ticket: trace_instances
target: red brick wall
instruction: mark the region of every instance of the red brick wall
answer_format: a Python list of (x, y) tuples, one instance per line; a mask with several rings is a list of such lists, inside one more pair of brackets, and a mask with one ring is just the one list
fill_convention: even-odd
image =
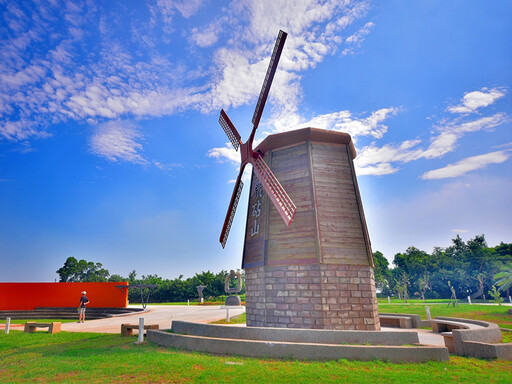
[(86, 291), (90, 302), (89, 307), (126, 307), (128, 303), (128, 289), (119, 289), (115, 285), (128, 285), (128, 282), (100, 282), (98, 283), (0, 283), (0, 310), (32, 310), (38, 307), (78, 307), (82, 291)]
[(377, 302), (372, 268), (364, 265), (337, 265), (314, 264), (308, 265), (270, 266), (246, 269), (246, 292), (247, 326), (349, 330), (380, 330)]

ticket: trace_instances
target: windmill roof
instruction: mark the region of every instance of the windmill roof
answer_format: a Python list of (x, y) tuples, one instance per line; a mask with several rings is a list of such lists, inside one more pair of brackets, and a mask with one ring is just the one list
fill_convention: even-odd
[(255, 150), (258, 150), (265, 153), (270, 149), (283, 148), (296, 145), (306, 141), (334, 144), (344, 144), (349, 146), (349, 150), (353, 160), (357, 154), (350, 135), (347, 133), (309, 127), (291, 131), (270, 135), (257, 146)]

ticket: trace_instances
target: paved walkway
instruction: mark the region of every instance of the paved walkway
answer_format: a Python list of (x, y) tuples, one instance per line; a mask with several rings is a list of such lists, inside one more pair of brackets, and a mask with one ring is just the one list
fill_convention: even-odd
[[(167, 305), (159, 306), (148, 306), (146, 312), (111, 318), (92, 320), (87, 320), (87, 316), (85, 323), (62, 323), (62, 331), (77, 332), (120, 333), (121, 324), (126, 323), (135, 324), (139, 324), (139, 318), (143, 316), (145, 324), (159, 324), (160, 329), (170, 328), (171, 320), (179, 320), (206, 323), (226, 318), (226, 309), (221, 306), (205, 306), (193, 305), (189, 306)], [(239, 308), (230, 308), (230, 316), (237, 316), (245, 311), (244, 307)]]

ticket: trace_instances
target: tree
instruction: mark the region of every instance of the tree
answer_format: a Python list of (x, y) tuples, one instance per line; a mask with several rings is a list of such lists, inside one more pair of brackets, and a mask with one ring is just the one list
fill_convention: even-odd
[(425, 294), (426, 290), (431, 289), (431, 287), (429, 278), (429, 274), (430, 273), (426, 272), (423, 277), (419, 278), (418, 281), (418, 285), (423, 302), (425, 302)]
[(419, 286), (422, 279), (424, 280), (426, 274), (429, 274), (429, 270), (432, 270), (434, 263), (433, 257), (426, 252), (412, 246), (407, 249), (405, 253), (397, 253), (394, 258), (393, 262), (400, 272), (395, 274), (397, 282), (401, 280), (403, 273), (408, 277), (408, 284), (412, 290), (412, 292), (419, 292), (423, 289)]
[(512, 286), (512, 263), (502, 266), (499, 273), (497, 273), (494, 277), (494, 279), (496, 279), (495, 283), (500, 287), (499, 290), (502, 291), (507, 291), (507, 296), (509, 295), (509, 291)]
[(137, 272), (134, 270), (133, 270), (129, 273), (128, 278), (130, 284), (135, 283), (136, 279)]
[(376, 289), (386, 295), (390, 295), (390, 290), (392, 283), (392, 277), (391, 272), (389, 268), (389, 263), (382, 253), (378, 251), (373, 253), (375, 264), (374, 274)]
[(124, 282), (128, 281), (128, 279), (122, 276), (117, 274), (112, 274), (108, 279), (109, 282)]
[(64, 264), (65, 265), (56, 271), (60, 278), (59, 282), (98, 282), (107, 281), (110, 274), (108, 270), (103, 268), (101, 263), (88, 262), (82, 259), (78, 261), (73, 257), (68, 257)]
[(397, 287), (399, 299), (400, 298), (402, 299), (407, 303), (409, 299), (408, 288), (409, 283), (409, 279), (405, 272), (402, 271), (402, 273), (400, 277), (397, 281), (396, 287)]
[(488, 294), (492, 297), (494, 302), (501, 306), (503, 301), (503, 297), (502, 299), (501, 294), (498, 289), (497, 291), (495, 284), (492, 286), (492, 290), (488, 291)]

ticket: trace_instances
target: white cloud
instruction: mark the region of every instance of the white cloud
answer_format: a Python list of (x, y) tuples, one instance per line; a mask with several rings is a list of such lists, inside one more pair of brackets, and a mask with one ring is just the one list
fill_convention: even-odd
[(358, 30), (358, 31), (351, 35), (345, 40), (348, 45), (343, 51), (343, 55), (351, 54), (355, 52), (355, 48), (359, 48), (364, 40), (364, 38), (368, 35), (375, 24), (372, 22), (367, 22), (364, 27)]
[(43, 130), (37, 129), (36, 125), (32, 122), (24, 120), (13, 121), (8, 121), (1, 125), (0, 126), (0, 135), (9, 140), (14, 141), (20, 141), (25, 140), (31, 138), (45, 138), (51, 136), (49, 133)]
[(356, 161), (356, 175), (376, 175), (378, 176), (392, 174), (398, 172), (400, 168), (395, 168), (389, 163), (380, 163), (380, 162), (375, 165), (369, 165), (364, 167), (358, 166)]
[(195, 44), (200, 47), (208, 47), (214, 44), (218, 41), (219, 35), (222, 31), (222, 24), (226, 21), (224, 17), (220, 21), (212, 23), (205, 27), (201, 28), (196, 27), (192, 28), (190, 35), (190, 40)]
[(455, 233), (459, 233), (457, 234), (463, 233), (467, 233), (470, 231), (467, 229), (452, 229), (451, 231)]
[(466, 93), (465, 94), (459, 105), (451, 106), (446, 109), (452, 113), (458, 113), (463, 114), (475, 112), (479, 108), (488, 106), (492, 104), (497, 100), (505, 96), (506, 92), (506, 88), (493, 88), (489, 89), (485, 87), (478, 91), (474, 91)]
[(233, 147), (231, 143), (226, 143), (224, 147), (214, 148), (208, 151), (207, 154), (208, 157), (216, 158), (217, 160), (222, 161), (224, 158), (236, 164), (239, 164), (241, 159), (240, 154)]
[[(244, 172), (242, 175), (242, 181), (246, 186), (250, 182), (252, 174), (252, 166), (250, 163), (245, 167)], [(228, 180), (229, 185), (230, 184), (234, 184), (236, 183), (236, 179), (237, 178)], [(238, 171), (239, 173), (239, 168)]]
[[(354, 118), (348, 110), (317, 116), (309, 121), (300, 124), (299, 127), (313, 127), (349, 133), (354, 139), (358, 136), (368, 136), (370, 135), (376, 138), (381, 138), (387, 131), (388, 127), (381, 123), (390, 116), (394, 116), (398, 113), (399, 109), (394, 107), (383, 108), (373, 112), (367, 118)], [(291, 129), (295, 129), (298, 127), (296, 126)]]
[(120, 160), (133, 163), (144, 164), (149, 163), (140, 153), (143, 147), (139, 141), (143, 138), (132, 123), (120, 121), (109, 121), (98, 126), (90, 141), (90, 149), (95, 154), (106, 158), (111, 161), (115, 162)]
[[(392, 108), (383, 108), (373, 112), (367, 117), (355, 117), (347, 110), (317, 116), (310, 120), (306, 121), (293, 111), (286, 111), (275, 117), (272, 121), (273, 130), (263, 134), (273, 134), (301, 128), (310, 127), (330, 130), (349, 133), (355, 142), (359, 136), (371, 136), (380, 139), (387, 130), (387, 126), (383, 124), (386, 119), (397, 114), (400, 109), (391, 107)], [(240, 162), (240, 156), (233, 148), (230, 143), (226, 143), (226, 147), (214, 148), (208, 152), (208, 156), (220, 159), (227, 159), (235, 163)], [(359, 169), (360, 174), (367, 174), (372, 169), (379, 174), (395, 173), (398, 169), (391, 167), (379, 166), (381, 167), (370, 167), (365, 170)], [(254, 140), (253, 147), (256, 147), (262, 140)], [(409, 143), (404, 143), (404, 148)], [(357, 159), (362, 158), (359, 155)], [(366, 152), (370, 152), (369, 148)]]
[(393, 173), (397, 171), (397, 169), (390, 166), (392, 162), (398, 162), (405, 163), (417, 159), (421, 156), (422, 150), (415, 148), (420, 142), (419, 140), (408, 140), (399, 145), (391, 144), (387, 144), (381, 147), (376, 146), (374, 142), (368, 146), (363, 147), (360, 151), (354, 162), (358, 169), (358, 174), (375, 174), (370, 172), (370, 170), (374, 169), (380, 172), (376, 174), (383, 174), (381, 170), (393, 170), (394, 172), (387, 172), (389, 173)]
[(510, 143), (505, 143), (491, 147), (494, 148), (505, 148), (512, 147), (512, 142), (508, 142)]
[[(289, 35), (269, 99), (272, 108), (262, 124), (275, 133), (306, 123), (305, 118), (298, 113), (302, 95), (300, 72), (307, 70), (342, 48), (342, 33), (350, 35), (349, 27), (357, 28), (356, 23), (365, 16), (369, 6), (366, 1), (308, 0), (298, 2), (289, 0), (261, 1), (254, 0), (234, 1), (224, 8), (222, 19), (191, 28), (189, 42), (195, 46), (210, 47), (197, 63), (163, 56), (155, 49), (157, 21), (165, 22), (164, 32), (173, 33), (173, 19), (179, 15), (186, 19), (198, 13), (204, 4), (202, 0), (186, 1), (158, 0), (155, 6), (149, 5), (149, 16), (136, 16), (128, 26), (115, 14), (102, 13), (99, 5), (87, 7), (71, 3), (66, 6), (37, 4), (29, 11), (12, 2), (6, 17), (10, 22), (9, 31), (0, 37), (2, 48), (0, 66), (0, 135), (14, 141), (45, 137), (50, 125), (73, 120), (94, 125), (112, 121), (170, 115), (184, 110), (196, 110), (206, 113), (223, 108), (235, 107), (256, 102), (267, 67), (277, 30), (286, 30)], [(312, 124), (333, 124), (334, 129), (347, 131), (355, 135), (371, 135), (378, 139), (388, 130), (382, 121), (398, 112), (393, 108), (384, 108), (366, 117), (353, 116), (347, 111), (316, 117)], [(234, 159), (228, 148), (214, 148), (208, 155)], [(368, 32), (373, 23), (366, 23), (347, 43), (353, 43)], [(85, 39), (95, 39), (99, 50), (91, 52)], [(127, 32), (133, 37), (126, 42), (112, 37)], [(137, 156), (141, 148), (134, 145), (131, 161), (142, 161)], [(229, 29), (231, 38), (220, 42), (219, 35)], [(112, 158), (120, 159), (128, 156), (129, 152)], [(148, 55), (141, 55), (137, 47)]]
[(448, 165), (442, 168), (426, 172), (420, 177), (423, 179), (440, 179), (457, 177), (468, 173), (472, 171), (484, 168), (490, 164), (499, 164), (505, 162), (512, 154), (510, 151), (498, 151), (466, 158), (456, 163)]
[(184, 18), (189, 18), (196, 13), (201, 7), (204, 1), (202, 0), (157, 0), (157, 6), (163, 18), (164, 22), (170, 24), (172, 23), (172, 19), (177, 10)]
[[(174, 4), (174, 7), (179, 11), (182, 16), (186, 18), (190, 18), (193, 15), (198, 12), (204, 2), (204, 0), (184, 0), (180, 1), (172, 1)], [(171, 1), (167, 1), (167, 2), (171, 2)]]
[(177, 168), (183, 168), (183, 165), (179, 163), (165, 163), (158, 161), (153, 161), (152, 164), (161, 170), (167, 172), (169, 172)]
[(497, 113), (493, 115), (462, 123), (454, 122), (445, 123), (438, 127), (439, 135), (433, 138), (430, 147), (420, 156), (428, 159), (441, 157), (455, 149), (457, 141), (466, 134), (483, 130), (489, 130), (503, 124), (509, 120), (509, 117), (504, 113)]
[[(90, 151), (111, 160), (153, 165), (167, 171), (170, 165), (143, 158), (142, 134), (131, 125), (123, 122), (135, 117), (141, 118), (170, 115), (180, 111), (197, 110), (206, 113), (223, 108), (236, 107), (256, 102), (267, 67), (278, 29), (286, 30), (289, 34), (269, 99), (272, 108), (262, 125), (272, 133), (281, 132), (301, 126), (314, 126), (348, 132), (354, 137), (363, 136), (382, 137), (388, 128), (383, 121), (399, 112), (397, 108), (384, 108), (363, 116), (353, 116), (348, 110), (315, 117), (309, 122), (298, 112), (302, 95), (300, 73), (314, 66), (343, 47), (342, 33), (349, 35), (348, 28), (365, 16), (369, 6), (366, 1), (310, 0), (297, 2), (286, 0), (266, 1), (246, 0), (229, 4), (224, 10), (222, 18), (204, 25), (182, 29), (191, 31), (188, 41), (192, 45), (205, 48), (204, 59), (190, 66), (161, 55), (154, 49), (156, 38), (163, 29), (166, 35), (162, 39), (167, 42), (176, 27), (175, 17), (189, 18), (199, 12), (204, 2), (200, 0), (186, 1), (158, 0), (156, 5), (149, 5), (149, 20), (134, 18), (126, 30), (132, 34), (131, 45), (113, 38), (124, 25), (118, 15), (101, 13), (96, 7), (44, 5), (37, 6), (31, 11), (22, 10), (16, 4), (12, 5), (12, 29), (0, 39), (6, 48), (1, 54), (0, 75), (4, 87), (0, 88), (0, 136), (15, 141), (47, 137), (50, 125), (73, 120), (98, 126), (90, 141)], [(229, 146), (209, 150), (207, 156), (239, 163), (239, 155)], [(365, 23), (345, 44), (356, 45), (369, 33), (373, 23)], [(89, 38), (97, 39), (99, 49), (92, 55), (84, 42)], [(220, 42), (219, 37), (226, 30), (230, 31), (231, 39)], [(380, 165), (378, 172), (391, 172), (395, 168)], [(149, 55), (145, 58), (132, 48), (138, 46)], [(159, 21), (164, 21), (160, 31), (154, 33)], [(39, 19), (37, 26), (30, 21), (35, 17)], [(95, 29), (95, 19), (100, 21)]]
[(509, 117), (504, 113), (497, 113), (491, 116), (483, 117), (474, 120), (463, 122), (457, 121), (445, 121), (437, 127), (437, 134), (432, 137), (430, 145), (426, 148), (420, 147), (421, 140), (407, 140), (399, 144), (390, 143), (379, 147), (375, 142), (360, 149), (358, 155), (355, 160), (358, 175), (381, 175), (394, 173), (400, 170), (392, 163), (406, 163), (422, 159), (429, 159), (440, 158), (456, 149), (457, 142), (466, 134), (481, 131), (488, 131), (509, 121)]

